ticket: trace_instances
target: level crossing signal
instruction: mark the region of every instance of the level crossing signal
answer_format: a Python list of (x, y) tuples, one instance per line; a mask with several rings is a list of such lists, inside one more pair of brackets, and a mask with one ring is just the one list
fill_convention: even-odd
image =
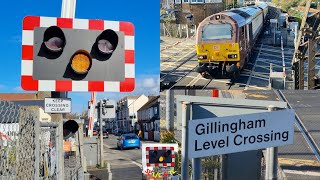
[(21, 85), (24, 90), (39, 91), (56, 91), (60, 92), (67, 91), (82, 91), (86, 92), (93, 91), (129, 92), (134, 90), (135, 78), (134, 47), (134, 25), (129, 22), (99, 20), (59, 18), (32, 16), (28, 16), (23, 19)]

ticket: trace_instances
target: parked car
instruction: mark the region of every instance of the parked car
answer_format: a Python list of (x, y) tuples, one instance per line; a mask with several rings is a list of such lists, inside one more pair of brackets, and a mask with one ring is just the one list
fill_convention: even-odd
[(117, 129), (115, 135), (117, 136), (121, 136), (123, 133), (124, 132), (120, 129)]
[[(108, 133), (107, 129), (104, 128), (103, 131), (103, 138), (108, 138), (109, 137), (109, 133)], [(97, 131), (98, 134), (98, 138), (100, 135), (100, 130), (98, 130), (98, 133)]]
[(141, 143), (139, 138), (136, 134), (132, 134), (132, 133), (130, 134), (123, 134), (118, 138), (117, 147), (119, 149), (124, 150), (122, 149), (132, 148), (136, 148), (140, 149), (140, 147)]
[(93, 136), (96, 136), (98, 133), (99, 132), (95, 129), (93, 129)]

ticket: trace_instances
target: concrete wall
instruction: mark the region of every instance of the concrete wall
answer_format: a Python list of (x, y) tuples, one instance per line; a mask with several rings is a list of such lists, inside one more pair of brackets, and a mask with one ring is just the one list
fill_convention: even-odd
[(51, 117), (47, 112), (46, 114), (42, 108), (39, 108), (39, 120), (45, 122), (51, 122)]

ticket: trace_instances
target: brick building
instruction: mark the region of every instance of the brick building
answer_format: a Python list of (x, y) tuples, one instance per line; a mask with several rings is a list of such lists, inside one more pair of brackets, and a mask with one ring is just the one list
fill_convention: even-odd
[[(176, 23), (179, 24), (188, 24), (186, 23), (198, 25), (203, 19), (213, 14), (223, 11), (225, 8), (224, 1), (226, 0), (161, 0), (160, 3), (162, 8), (167, 9), (174, 9), (176, 18)], [(193, 22), (187, 19), (186, 17), (191, 15), (192, 13), (193, 18)]]

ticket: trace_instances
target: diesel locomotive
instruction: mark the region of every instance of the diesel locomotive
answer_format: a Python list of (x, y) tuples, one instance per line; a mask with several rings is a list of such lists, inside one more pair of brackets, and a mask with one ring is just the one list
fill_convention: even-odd
[(201, 22), (198, 27), (196, 37), (196, 49), (199, 65), (196, 71), (201, 74), (204, 78), (211, 79), (225, 78), (236, 79), (240, 78), (240, 71), (246, 64), (250, 58), (254, 45), (266, 21), (266, 16), (268, 12), (268, 4), (261, 4), (259, 5), (239, 8), (221, 12), (208, 17)]

